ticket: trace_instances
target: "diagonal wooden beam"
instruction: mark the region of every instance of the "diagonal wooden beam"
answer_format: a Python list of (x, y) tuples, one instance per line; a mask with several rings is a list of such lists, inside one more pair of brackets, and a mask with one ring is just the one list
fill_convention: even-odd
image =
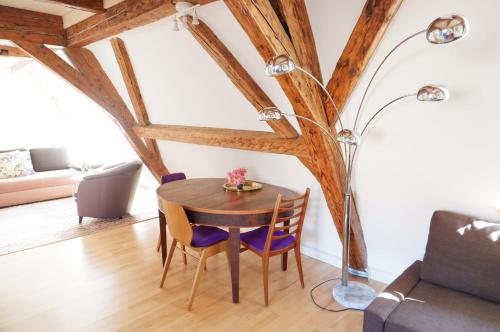
[(62, 17), (38, 12), (4, 6), (0, 6), (0, 39), (13, 40), (23, 40), (34, 43), (56, 45), (60, 46), (65, 45), (66, 41)]
[(316, 48), (316, 44), (310, 23), (307, 9), (304, 0), (273, 0), (278, 2), (279, 13), (276, 14), (280, 17), (281, 21), (286, 23), (288, 31), (298, 57), (304, 69), (308, 71), (322, 83), (322, 77), (319, 60)]
[[(135, 112), (138, 123), (142, 126), (150, 124), (149, 118), (145, 104), (141, 94), (138, 82), (134, 72), (132, 64), (127, 50), (123, 41), (119, 38), (113, 38), (111, 41), (112, 47), (124, 81)], [(155, 139), (145, 139), (145, 143), (149, 150), (155, 153), (159, 153), (159, 152)]]
[[(355, 87), (394, 16), (399, 8), (403, 0), (367, 0), (360, 16), (338, 61), (335, 69), (327, 85), (327, 89), (335, 101), (339, 110), (342, 110), (348, 99)], [(325, 102), (329, 124), (335, 123), (337, 117), (336, 113), (332, 106)]]
[(120, 113), (114, 116), (120, 124), (125, 123), (122, 127), (125, 134), (129, 141), (135, 141), (139, 138), (142, 144), (137, 143), (136, 151), (146, 165), (151, 171), (159, 182), (162, 176), (169, 173), (168, 170), (164, 164), (158, 149), (148, 149), (147, 143), (144, 150), (144, 143), (133, 131), (132, 127), (136, 122), (120, 95), (92, 52), (86, 49), (80, 48), (65, 48), (66, 54), (77, 68), (89, 79), (95, 79), (99, 91), (106, 91), (106, 93), (113, 101), (113, 105), (119, 105)]
[(0, 56), (19, 57), (26, 57), (30, 58), (30, 55), (25, 52), (22, 50), (16, 47), (4, 45), (0, 45)]
[(63, 5), (69, 8), (96, 13), (104, 12), (105, 10), (103, 4), (103, 0), (37, 0), (43, 2), (49, 2)]
[[(303, 66), (294, 48), (303, 46), (293, 44), (268, 0), (226, 0), (224, 1), (245, 31), (265, 61), (276, 54), (287, 54), (296, 62)], [(342, 222), (343, 216), (343, 178), (344, 170), (342, 157), (338, 145), (327, 139), (318, 128), (305, 122), (299, 122), (311, 158), (315, 164), (308, 168), (315, 176), (321, 186), (339, 236), (344, 232)], [(294, 108), (296, 114), (310, 118), (322, 124), (327, 124), (326, 114), (321, 97), (316, 89), (312, 88), (311, 80), (302, 73), (295, 71), (289, 74), (278, 77), (278, 81)], [(353, 218), (353, 230), (351, 248), (351, 266), (357, 269), (366, 269), (366, 249), (358, 218)]]
[(246, 150), (282, 154), (292, 155), (308, 159), (308, 153), (302, 137), (298, 137), (290, 139), (280, 137), (274, 133), (261, 131), (254, 131), (233, 129), (171, 125), (150, 125), (133, 128), (140, 137), (196, 144)]
[[(124, 0), (124, 1), (110, 7), (103, 13), (94, 15), (66, 29), (68, 44), (70, 46), (83, 46), (118, 34), (125, 31), (151, 23), (175, 13), (175, 1), (169, 0)], [(216, 0), (189, 0), (190, 3), (203, 5)]]
[[(266, 107), (276, 106), (234, 56), (205, 23), (200, 20), (199, 25), (193, 25), (191, 20), (189, 20), (188, 29), (194, 37), (226, 74), (238, 89), (255, 108), (259, 111)], [(299, 136), (294, 127), (289, 123), (287, 119), (283, 118), (278, 121), (269, 121), (268, 124), (279, 136), (287, 138), (293, 138)]]
[(89, 50), (83, 49), (65, 49), (67, 54), (75, 65), (76, 69), (66, 62), (51, 50), (42, 45), (19, 40), (14, 41), (14, 43), (36, 60), (45, 66), (91, 99), (109, 113), (122, 131), (140, 158), (158, 179), (167, 171), (160, 157), (148, 151), (141, 138), (132, 129), (135, 124), (134, 119), (116, 90), (103, 70), (96, 58)]

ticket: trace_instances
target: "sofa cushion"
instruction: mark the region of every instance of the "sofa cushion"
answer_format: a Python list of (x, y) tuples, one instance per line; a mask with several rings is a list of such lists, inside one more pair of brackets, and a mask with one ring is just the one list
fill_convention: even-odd
[(12, 178), (30, 175), (34, 173), (33, 167), (29, 152), (25, 150), (11, 150), (13, 151), (0, 152), (0, 179)]
[(391, 332), (407, 332), (411, 331), (416, 332), (422, 331), (451, 332), (464, 331), (487, 332), (500, 331), (500, 305), (483, 300), (477, 297), (445, 288), (423, 281), (421, 281), (392, 313), (386, 321), (384, 331)]
[(66, 169), (64, 170), (60, 170), (36, 173), (32, 175), (22, 177), (5, 179), (0, 179), (0, 194), (9, 193), (42, 188), (61, 186), (80, 182), (81, 178), (81, 173), (73, 169)]
[(37, 172), (42, 172), (56, 170), (66, 169), (70, 167), (69, 157), (66, 149), (62, 147), (54, 147), (52, 148), (39, 148), (31, 149), (30, 151), (34, 169)]
[(483, 221), (467, 216), (450, 212), (436, 211), (432, 218), (427, 246), (421, 269), (421, 279), (441, 286), (464, 292), (495, 302), (500, 304), (500, 224)]

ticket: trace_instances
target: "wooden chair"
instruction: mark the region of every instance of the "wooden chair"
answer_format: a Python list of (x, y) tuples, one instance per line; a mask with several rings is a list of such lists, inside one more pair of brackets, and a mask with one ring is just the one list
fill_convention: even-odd
[[(221, 252), (225, 251), (229, 263), (229, 257), (227, 253), (228, 233), (225, 231), (216, 227), (200, 226), (191, 226), (183, 208), (175, 203), (166, 202), (162, 202), (162, 208), (166, 215), (168, 222), (168, 228), (173, 239), (164, 268), (159, 288), (163, 287), (173, 255), (178, 243), (189, 248), (200, 255), (198, 257), (194, 256), (199, 262), (192, 287), (187, 310), (191, 310), (195, 294), (199, 284), (201, 275), (205, 267), (206, 261), (209, 257), (213, 256)], [(182, 252), (192, 255), (183, 249), (179, 248)]]
[[(161, 184), (164, 184), (172, 182), (186, 179), (186, 175), (181, 172), (177, 172), (179, 173), (173, 173), (161, 176)], [(161, 235), (159, 234), (158, 236), (156, 250), (158, 252), (160, 251), (161, 243)], [(184, 252), (182, 253), (183, 257), (183, 261), (186, 266), (187, 263), (187, 257), (185, 253)], [(183, 245), (182, 248), (185, 252), (185, 248)], [(161, 213), (161, 211), (158, 212)]]
[[(300, 249), (300, 243), (302, 228), (307, 207), (310, 190), (308, 187), (304, 195), (290, 199), (284, 199), (280, 193), (277, 198), (270, 226), (264, 226), (240, 235), (242, 245), (262, 258), (265, 305), (268, 306), (268, 286), (269, 264), (269, 258), (273, 256), (284, 254), (293, 249), (294, 251), (301, 285), (304, 289), (304, 282), (301, 262)], [(282, 224), (282, 226), (277, 225)]]

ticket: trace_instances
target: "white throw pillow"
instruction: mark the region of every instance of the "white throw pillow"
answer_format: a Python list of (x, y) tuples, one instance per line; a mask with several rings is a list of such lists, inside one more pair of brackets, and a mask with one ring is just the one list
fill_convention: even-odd
[(25, 150), (13, 150), (15, 151), (0, 152), (0, 179), (10, 178), (31, 175), (35, 173), (33, 167), (29, 151)]

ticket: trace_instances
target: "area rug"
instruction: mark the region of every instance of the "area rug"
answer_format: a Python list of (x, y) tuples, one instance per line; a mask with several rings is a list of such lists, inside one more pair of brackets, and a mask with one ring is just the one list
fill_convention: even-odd
[(76, 211), (76, 205), (73, 198), (60, 199), (0, 209), (0, 256), (6, 254), (91, 234), (97, 232), (140, 222), (157, 217), (157, 210), (149, 206), (145, 209), (132, 209), (131, 215), (125, 216), (121, 219), (106, 219), (84, 218), (82, 224), (78, 224), (78, 217)]

